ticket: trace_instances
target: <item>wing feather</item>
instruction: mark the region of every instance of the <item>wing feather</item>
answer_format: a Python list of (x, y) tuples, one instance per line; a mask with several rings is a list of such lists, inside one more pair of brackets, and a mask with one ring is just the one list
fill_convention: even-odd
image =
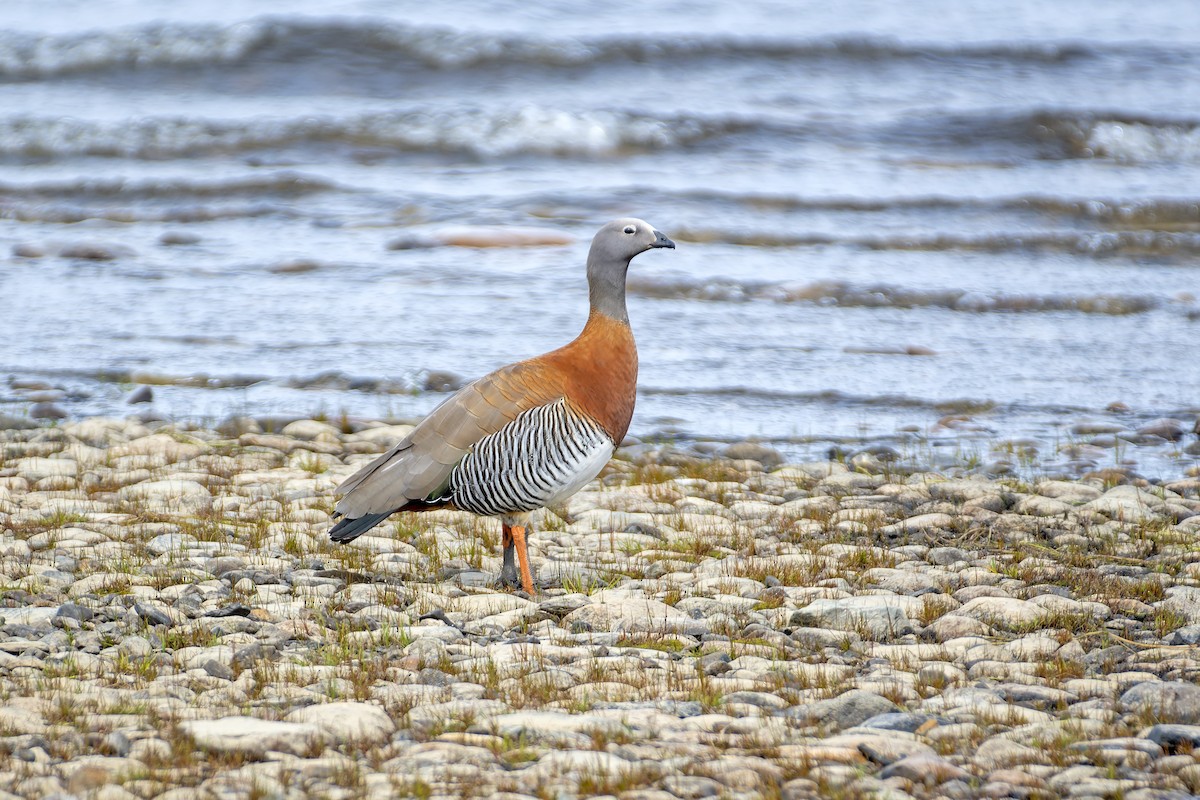
[(562, 384), (533, 362), (520, 362), (496, 371), (467, 385), (441, 404), (414, 428), (405, 439), (349, 477), (338, 489), (343, 496), (336, 506), (335, 513), (352, 518), (394, 511), (407, 505), (439, 496), (446, 488), (452, 470), (481, 439), (496, 432), (526, 410), (555, 401), (564, 396)]

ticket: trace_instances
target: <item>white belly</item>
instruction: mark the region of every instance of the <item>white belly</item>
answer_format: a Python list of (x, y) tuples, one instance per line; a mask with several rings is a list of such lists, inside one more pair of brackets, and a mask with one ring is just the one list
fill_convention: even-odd
[(578, 462), (575, 473), (565, 482), (551, 490), (543, 505), (551, 505), (556, 504), (567, 499), (594, 479), (608, 462), (614, 452), (614, 448), (610, 441), (604, 440), (588, 452), (584, 459)]

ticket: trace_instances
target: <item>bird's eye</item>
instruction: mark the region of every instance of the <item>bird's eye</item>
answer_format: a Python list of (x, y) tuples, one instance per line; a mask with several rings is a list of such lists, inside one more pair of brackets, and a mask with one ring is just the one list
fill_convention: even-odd
[(636, 232), (636, 228), (631, 225), (624, 228), (624, 234), (632, 234)]

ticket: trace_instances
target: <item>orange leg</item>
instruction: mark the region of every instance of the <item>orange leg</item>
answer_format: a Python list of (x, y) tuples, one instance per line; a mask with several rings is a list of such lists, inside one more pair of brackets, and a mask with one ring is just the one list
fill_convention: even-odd
[(526, 527), (522, 525), (513, 525), (511, 529), (512, 542), (516, 551), (520, 572), (521, 583), (525, 591), (531, 596), (535, 594), (526, 547)]

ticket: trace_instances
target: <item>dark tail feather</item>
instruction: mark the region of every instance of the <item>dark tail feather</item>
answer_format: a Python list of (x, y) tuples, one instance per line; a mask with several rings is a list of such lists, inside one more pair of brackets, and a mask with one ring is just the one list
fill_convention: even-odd
[(384, 512), (386, 513), (368, 514), (358, 518), (343, 518), (330, 530), (329, 535), (332, 542), (345, 543), (351, 541), (374, 527), (388, 517), (393, 512)]

